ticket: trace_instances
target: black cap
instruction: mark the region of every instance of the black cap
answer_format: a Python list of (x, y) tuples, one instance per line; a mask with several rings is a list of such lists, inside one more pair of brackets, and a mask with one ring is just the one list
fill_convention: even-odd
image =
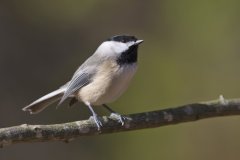
[(108, 41), (112, 41), (121, 42), (125, 43), (134, 41), (135, 43), (137, 40), (137, 38), (133, 36), (123, 35), (117, 35), (112, 37), (106, 40)]

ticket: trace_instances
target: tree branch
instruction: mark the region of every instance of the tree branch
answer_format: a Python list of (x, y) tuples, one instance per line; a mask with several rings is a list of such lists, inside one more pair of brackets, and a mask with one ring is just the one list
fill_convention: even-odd
[(206, 102), (189, 104), (173, 108), (154, 111), (127, 115), (129, 117), (124, 126), (121, 126), (121, 123), (117, 122), (116, 117), (111, 116), (109, 117), (104, 116), (101, 119), (103, 126), (99, 132), (94, 122), (91, 118), (87, 120), (71, 122), (67, 123), (60, 124), (44, 125), (33, 125), (23, 124), (23, 125), (0, 129), (0, 147), (3, 147), (12, 144), (27, 142), (34, 142), (57, 141), (63, 141), (68, 142), (71, 140), (81, 136), (99, 135), (102, 134), (118, 132), (135, 130), (147, 128), (151, 128), (158, 127), (175, 124), (186, 122), (195, 121), (201, 119), (223, 116), (240, 115), (240, 99), (225, 100), (222, 95), (218, 100)]

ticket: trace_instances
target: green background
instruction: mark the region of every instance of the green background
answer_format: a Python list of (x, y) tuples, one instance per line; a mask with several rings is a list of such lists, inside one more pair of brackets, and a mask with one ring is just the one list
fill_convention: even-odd
[[(60, 123), (89, 118), (89, 112), (83, 104), (79, 104), (69, 110), (66, 102), (57, 111), (54, 104), (39, 115), (30, 115), (21, 111), (21, 108), (43, 95), (57, 88), (69, 80), (75, 70), (86, 58), (92, 54), (100, 43), (109, 37), (118, 34), (127, 34), (136, 36), (144, 41), (139, 50), (139, 69), (128, 91), (119, 99), (109, 106), (121, 113), (127, 114), (155, 110), (172, 107), (184, 104), (215, 99), (221, 94), (226, 98), (240, 97), (240, 62), (240, 30), (240, 1), (234, 0), (205, 0), (201, 1), (187, 0), (150, 0), (146, 1), (132, 0), (111, 1), (83, 0), (40, 1), (32, 0), (8, 0), (0, 2), (0, 78), (0, 128), (26, 123), (33, 124), (41, 124)], [(0, 150), (0, 160), (29, 159), (40, 160), (45, 159), (72, 160), (79, 159), (90, 160), (94, 159), (103, 160), (111, 159), (120, 160), (127, 160), (134, 159), (143, 160), (147, 159), (212, 160), (240, 159), (240, 142), (239, 138), (240, 132), (240, 116), (209, 119), (197, 122), (187, 123), (158, 128), (98, 136), (82, 137), (68, 144), (60, 142), (24, 144), (13, 145)], [(102, 115), (107, 115), (106, 111), (100, 107), (96, 107), (96, 111)]]

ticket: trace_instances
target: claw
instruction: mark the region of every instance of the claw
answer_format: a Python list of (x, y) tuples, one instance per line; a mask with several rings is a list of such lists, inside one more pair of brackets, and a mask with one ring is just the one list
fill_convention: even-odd
[(100, 131), (102, 126), (103, 126), (102, 122), (100, 120), (97, 115), (94, 115), (89, 118), (93, 118), (94, 121), (97, 126), (98, 130), (99, 131)]
[(110, 117), (115, 117), (116, 118), (118, 122), (120, 122), (123, 127), (125, 123), (125, 122), (128, 118), (119, 114), (120, 113), (111, 113)]
[(110, 118), (111, 117), (115, 117), (115, 119), (118, 119), (116, 120), (122, 124), (123, 127), (125, 123), (124, 121), (125, 121), (130, 118), (127, 118), (129, 117), (123, 116), (113, 110), (105, 104), (102, 105), (107, 109), (107, 110), (111, 112)]
[(98, 131), (100, 131), (102, 126), (103, 126), (103, 125), (99, 119), (97, 115), (94, 111), (89, 102), (84, 103), (86, 104), (92, 113), (92, 114), (91, 118), (92, 116), (96, 125), (97, 125)]

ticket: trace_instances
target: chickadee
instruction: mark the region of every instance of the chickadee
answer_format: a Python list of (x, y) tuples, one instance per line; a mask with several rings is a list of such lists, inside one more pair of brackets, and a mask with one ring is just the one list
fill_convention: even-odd
[(63, 86), (56, 90), (44, 96), (27, 106), (22, 109), (24, 111), (28, 111), (32, 114), (36, 114), (42, 111), (48, 106), (56, 101), (60, 100), (59, 105), (68, 98), (72, 98), (69, 105), (71, 105), (78, 101), (83, 102), (90, 110), (93, 116), (93, 118), (99, 130), (102, 124), (97, 115), (93, 110), (92, 106), (97, 106), (102, 105), (111, 112), (117, 115), (119, 121), (124, 125), (124, 117), (114, 111), (105, 104), (115, 101), (127, 88), (137, 69), (138, 44), (142, 44), (143, 40), (138, 40), (135, 36), (118, 35), (108, 39), (101, 44), (97, 49), (94, 54), (87, 59), (77, 70), (74, 74), (71, 80)]

